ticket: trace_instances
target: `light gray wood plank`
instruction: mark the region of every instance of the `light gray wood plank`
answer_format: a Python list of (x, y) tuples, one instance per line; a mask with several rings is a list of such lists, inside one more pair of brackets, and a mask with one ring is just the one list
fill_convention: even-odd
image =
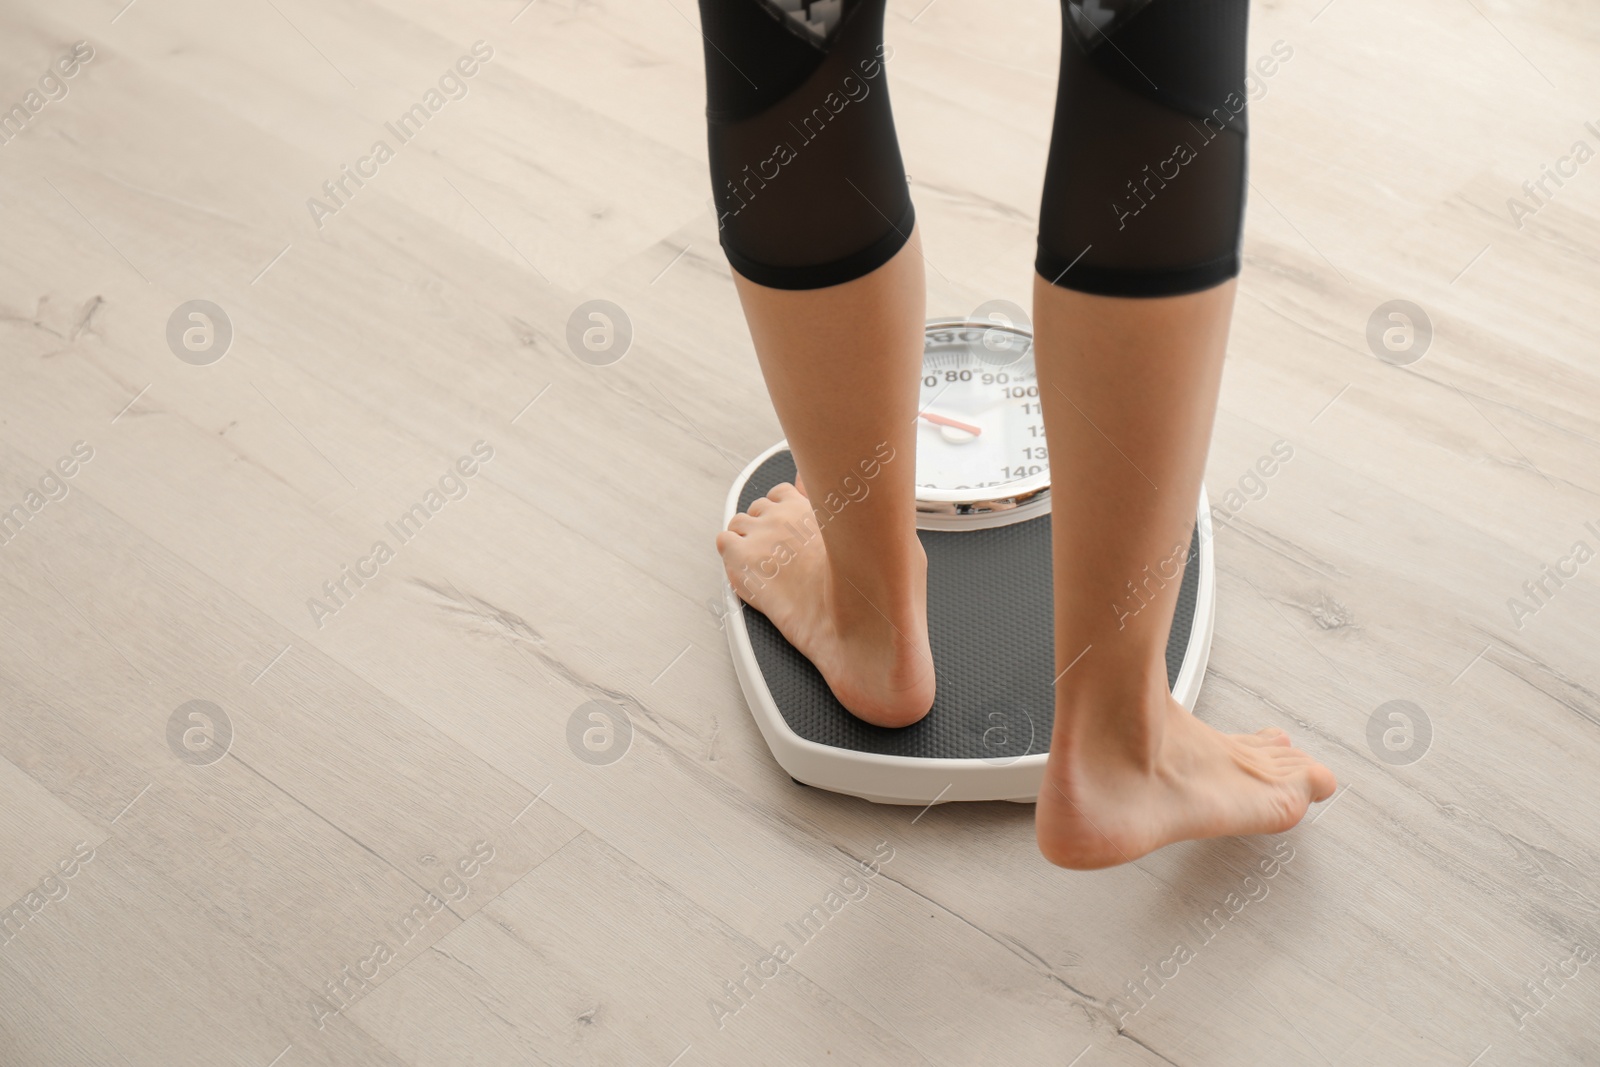
[[(1587, 568), (1520, 621), (1506, 603), (1600, 523), (1591, 295), (1600, 279), (1600, 175), (1587, 165), (1519, 231), (1505, 201), (1586, 133), (1600, 32), (1576, 5), (1254, 4), (1249, 55), (1284, 40), (1295, 51), (1255, 100), (1246, 264), (1207, 481), (1216, 502), (1280, 439), (1296, 454), (1218, 529), (1219, 631), (1199, 714), (1233, 729), (1279, 724), (1336, 768), (1347, 791), (1282, 841), (1295, 857), (1135, 1013), (1130, 993), (1279, 841), (1180, 845), (1118, 872), (1071, 876), (1038, 860), (1025, 806), (890, 810), (794, 787), (768, 755), (733, 679), (716, 614), (721, 572), (709, 546), (734, 469), (778, 437), (706, 201), (701, 44), (693, 5), (388, 1), (233, 8), (143, 0), (131, 7), (81, 2), (0, 12), (0, 59), (17, 89), (80, 37), (98, 56), (0, 157), (0, 505), (14, 500), (79, 439), (96, 455), (0, 555), (1, 885), (38, 884), (59, 846), (89, 834), (97, 857), (0, 955), (0, 1058), (21, 1063), (249, 1063), (456, 1063), (678, 1061), (958, 1063), (1036, 1058), (1093, 1063), (1582, 1063), (1596, 1058), (1587, 966), (1521, 1014), (1516, 999), (1581, 943), (1600, 950), (1596, 910), (1597, 601)], [(890, 84), (929, 262), (929, 312), (960, 314), (993, 297), (1026, 304), (1059, 41), (1057, 8), (1008, 0), (893, 0)], [(482, 837), (498, 856), (350, 1010), (316, 1028), (308, 997), (404, 913), (462, 847)], [(879, 840), (897, 849), (882, 876), (720, 1031), (709, 1022), (706, 988), (738, 973)], [(305, 203), (479, 37), (496, 50), (470, 87), (318, 229)], [(306, 605), (479, 439), (496, 457), (321, 626)], [(197, 695), (235, 712), (236, 748), (210, 768), (184, 766), (165, 745), (165, 717)], [(198, 295), (223, 304), (237, 328), (232, 351), (210, 368), (178, 363), (162, 337), (173, 308)], [(591, 368), (566, 351), (566, 317), (597, 295), (624, 306), (636, 337), (621, 363)], [(1382, 364), (1366, 347), (1367, 317), (1395, 297), (1423, 305), (1436, 329), (1431, 350), (1407, 369)], [(591, 767), (567, 749), (566, 719), (588, 699), (620, 704), (635, 730), (622, 761)], [(1423, 706), (1435, 732), (1426, 758), (1394, 767), (1368, 746), (1369, 717), (1397, 697)]]

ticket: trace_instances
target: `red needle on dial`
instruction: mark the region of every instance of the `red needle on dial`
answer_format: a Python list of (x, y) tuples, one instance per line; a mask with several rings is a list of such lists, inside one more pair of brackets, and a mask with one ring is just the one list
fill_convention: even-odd
[(956, 428), (975, 436), (980, 435), (982, 431), (981, 427), (944, 416), (925, 411), (920, 413), (920, 417), (934, 424)]

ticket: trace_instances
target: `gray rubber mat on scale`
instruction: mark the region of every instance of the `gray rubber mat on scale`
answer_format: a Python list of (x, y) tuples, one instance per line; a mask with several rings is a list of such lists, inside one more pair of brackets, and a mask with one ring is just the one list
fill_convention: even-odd
[[(817, 670), (760, 612), (741, 602), (754, 655), (773, 698), (789, 727), (802, 738), (833, 747), (902, 757), (991, 759), (1001, 762), (1048, 750), (1053, 720), (1054, 657), (1051, 576), (1051, 517), (1047, 515), (1002, 527), (966, 532), (918, 531), (928, 558), (928, 603), (930, 638), (937, 677), (937, 694), (931, 713), (918, 723), (902, 729), (877, 728), (858, 719), (840, 705)], [(1199, 570), (1197, 532), (1192, 541), (1166, 654), (1169, 688), (1181, 669), (1194, 619)], [(739, 495), (740, 512), (780, 482), (792, 482), (797, 474), (791, 452), (777, 452), (756, 470)]]

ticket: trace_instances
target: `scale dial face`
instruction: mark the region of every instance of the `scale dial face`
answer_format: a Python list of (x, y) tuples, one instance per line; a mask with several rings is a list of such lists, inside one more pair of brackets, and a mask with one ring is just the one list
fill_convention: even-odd
[(1025, 329), (966, 321), (932, 322), (926, 326), (918, 416), (916, 466), (917, 498), (924, 508), (962, 513), (1009, 509), (1049, 488), (1049, 465), (1031, 335)]

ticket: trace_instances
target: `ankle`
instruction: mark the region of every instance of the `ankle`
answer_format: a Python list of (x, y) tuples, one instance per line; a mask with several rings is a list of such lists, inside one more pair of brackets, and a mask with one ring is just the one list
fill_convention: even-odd
[(1064, 676), (1057, 685), (1052, 751), (1061, 753), (1067, 766), (1114, 765), (1147, 773), (1153, 769), (1163, 746), (1171, 698), (1163, 662), (1157, 666), (1129, 666), (1124, 670), (1086, 672), (1075, 678)]
[(902, 628), (925, 621), (927, 573), (926, 555), (919, 542), (913, 541), (912, 545), (884, 553), (867, 568), (854, 567), (830, 553), (826, 578), (826, 595), (835, 619), (842, 629), (869, 630), (889, 624)]

